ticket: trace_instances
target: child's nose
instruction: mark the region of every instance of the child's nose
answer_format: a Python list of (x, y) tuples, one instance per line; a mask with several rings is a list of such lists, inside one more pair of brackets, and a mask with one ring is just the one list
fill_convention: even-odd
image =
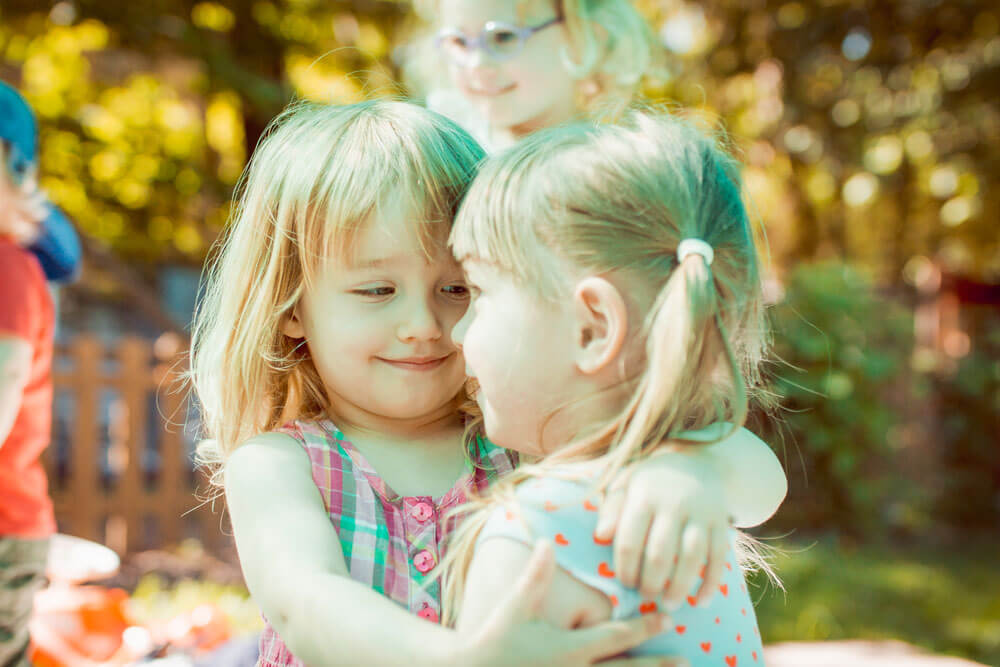
[(403, 340), (437, 340), (443, 335), (440, 319), (432, 305), (425, 300), (417, 300), (410, 309), (406, 321), (400, 326), (399, 337)]

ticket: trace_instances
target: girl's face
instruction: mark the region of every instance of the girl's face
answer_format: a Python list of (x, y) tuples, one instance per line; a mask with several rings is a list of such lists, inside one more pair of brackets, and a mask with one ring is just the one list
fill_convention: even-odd
[(284, 328), (287, 335), (304, 338), (330, 399), (332, 412), (353, 425), (386, 432), (396, 425), (424, 425), (454, 412), (456, 398), (464, 383), (465, 362), (449, 333), (468, 308), (469, 297), (460, 267), (443, 246), (430, 260), (422, 249), (414, 222), (414, 213), (396, 197), (374, 214), (359, 236), (356, 255), (351, 263), (329, 262), (314, 286), (303, 297), (294, 317)]
[[(486, 118), (491, 128), (521, 134), (569, 120), (575, 115), (575, 84), (563, 64), (563, 53), (569, 50), (569, 38), (563, 22), (557, 22), (528, 36), (522, 49), (508, 58), (499, 59), (482, 48), (470, 49), (464, 63), (455, 63), (444, 48), (440, 54), (448, 63), (449, 71), (456, 89)], [(467, 41), (478, 38), (489, 22), (500, 22), (520, 27), (536, 27), (557, 17), (553, 1), (538, 0), (442, 0), (440, 4), (441, 30), (457, 30)]]
[(571, 339), (574, 320), (566, 309), (542, 300), (515, 282), (510, 275), (487, 263), (470, 260), (463, 263), (469, 286), (474, 295), (473, 305), (455, 328), (452, 336), (464, 353), (469, 375), (476, 379), (479, 389), (474, 397), (482, 411), (488, 436), (498, 445), (533, 455), (545, 454), (545, 443), (559, 442), (561, 435), (559, 425), (546, 419), (566, 404), (577, 384), (574, 369), (573, 345), (567, 344)]

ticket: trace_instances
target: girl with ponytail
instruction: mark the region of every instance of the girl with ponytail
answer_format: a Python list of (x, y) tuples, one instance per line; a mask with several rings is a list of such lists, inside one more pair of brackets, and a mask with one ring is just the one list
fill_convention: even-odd
[[(742, 427), (759, 381), (758, 366), (767, 344), (756, 247), (742, 198), (736, 163), (694, 127), (674, 116), (634, 111), (618, 125), (575, 124), (536, 132), (487, 164), (474, 181), (458, 215), (449, 242), (466, 271), (475, 300), (453, 335), (475, 380), (482, 429), (494, 443), (521, 452), (523, 465), (467, 505), (442, 567), (446, 621), (473, 628), (519, 572), (537, 539), (553, 540), (558, 570), (543, 606), (546, 618), (563, 627), (585, 626), (609, 618), (627, 618), (661, 609), (672, 613), (672, 627), (634, 652), (686, 657), (693, 665), (762, 665), (761, 641), (742, 571), (747, 565), (767, 566), (755, 554), (749, 539), (732, 530), (719, 542), (726, 568), (710, 602), (695, 588), (666, 598), (623, 585), (614, 571), (611, 546), (595, 535), (595, 509), (620, 471), (663, 450), (693, 454)], [(655, 522), (647, 539), (682, 545), (695, 537)], [(665, 567), (671, 579), (685, 580), (703, 564), (681, 560), (644, 566)], [(762, 475), (760, 493), (784, 492), (784, 477)]]

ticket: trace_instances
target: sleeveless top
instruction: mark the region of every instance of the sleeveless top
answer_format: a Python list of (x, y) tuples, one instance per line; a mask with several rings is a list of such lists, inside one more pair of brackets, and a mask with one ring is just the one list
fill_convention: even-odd
[[(441, 610), (440, 581), (422, 588), (423, 577), (438, 563), (454, 522), (444, 520), (445, 513), (465, 502), (469, 489), (484, 490), (495, 478), (513, 470), (517, 456), (482, 439), (477, 441), (466, 471), (451, 489), (441, 496), (401, 496), (392, 490), (362, 455), (329, 420), (293, 422), (279, 430), (293, 437), (304, 449), (311, 463), (312, 476), (322, 498), (332, 525), (337, 532), (351, 578), (371, 588), (428, 621), (438, 623)], [(260, 640), (259, 665), (265, 667), (284, 666), (305, 667), (285, 645), (271, 625), (267, 621)]]
[[(542, 537), (553, 541), (557, 564), (574, 578), (604, 594), (611, 604), (612, 619), (630, 618), (657, 610), (657, 602), (644, 599), (637, 590), (624, 587), (614, 574), (611, 541), (598, 541), (594, 536), (597, 513), (595, 497), (588, 497), (591, 483), (581, 476), (570, 479), (547, 477), (524, 481), (515, 491), (516, 505), (498, 507), (492, 511), (478, 538), (477, 547), (486, 540), (502, 536), (532, 546), (537, 538)], [(680, 608), (670, 611), (672, 625), (662, 633), (629, 651), (628, 655), (661, 655), (686, 657), (693, 667), (754, 667), (764, 665), (762, 643), (753, 608), (741, 568), (735, 556), (735, 538), (737, 534), (734, 530), (726, 557), (724, 576), (714, 596), (706, 606), (694, 606), (694, 596), (701, 584), (700, 579)]]

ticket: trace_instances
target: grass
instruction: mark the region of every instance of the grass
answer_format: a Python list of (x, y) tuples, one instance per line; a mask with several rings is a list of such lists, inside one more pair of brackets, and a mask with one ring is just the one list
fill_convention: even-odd
[(763, 637), (767, 643), (797, 640), (877, 639), (899, 639), (938, 653), (954, 655), (992, 665), (1000, 665), (1000, 545), (982, 544), (952, 549), (870, 547), (844, 548), (831, 541), (779, 543), (783, 553), (774, 558), (774, 565), (787, 591), (777, 590), (761, 576), (754, 576), (756, 609)]

